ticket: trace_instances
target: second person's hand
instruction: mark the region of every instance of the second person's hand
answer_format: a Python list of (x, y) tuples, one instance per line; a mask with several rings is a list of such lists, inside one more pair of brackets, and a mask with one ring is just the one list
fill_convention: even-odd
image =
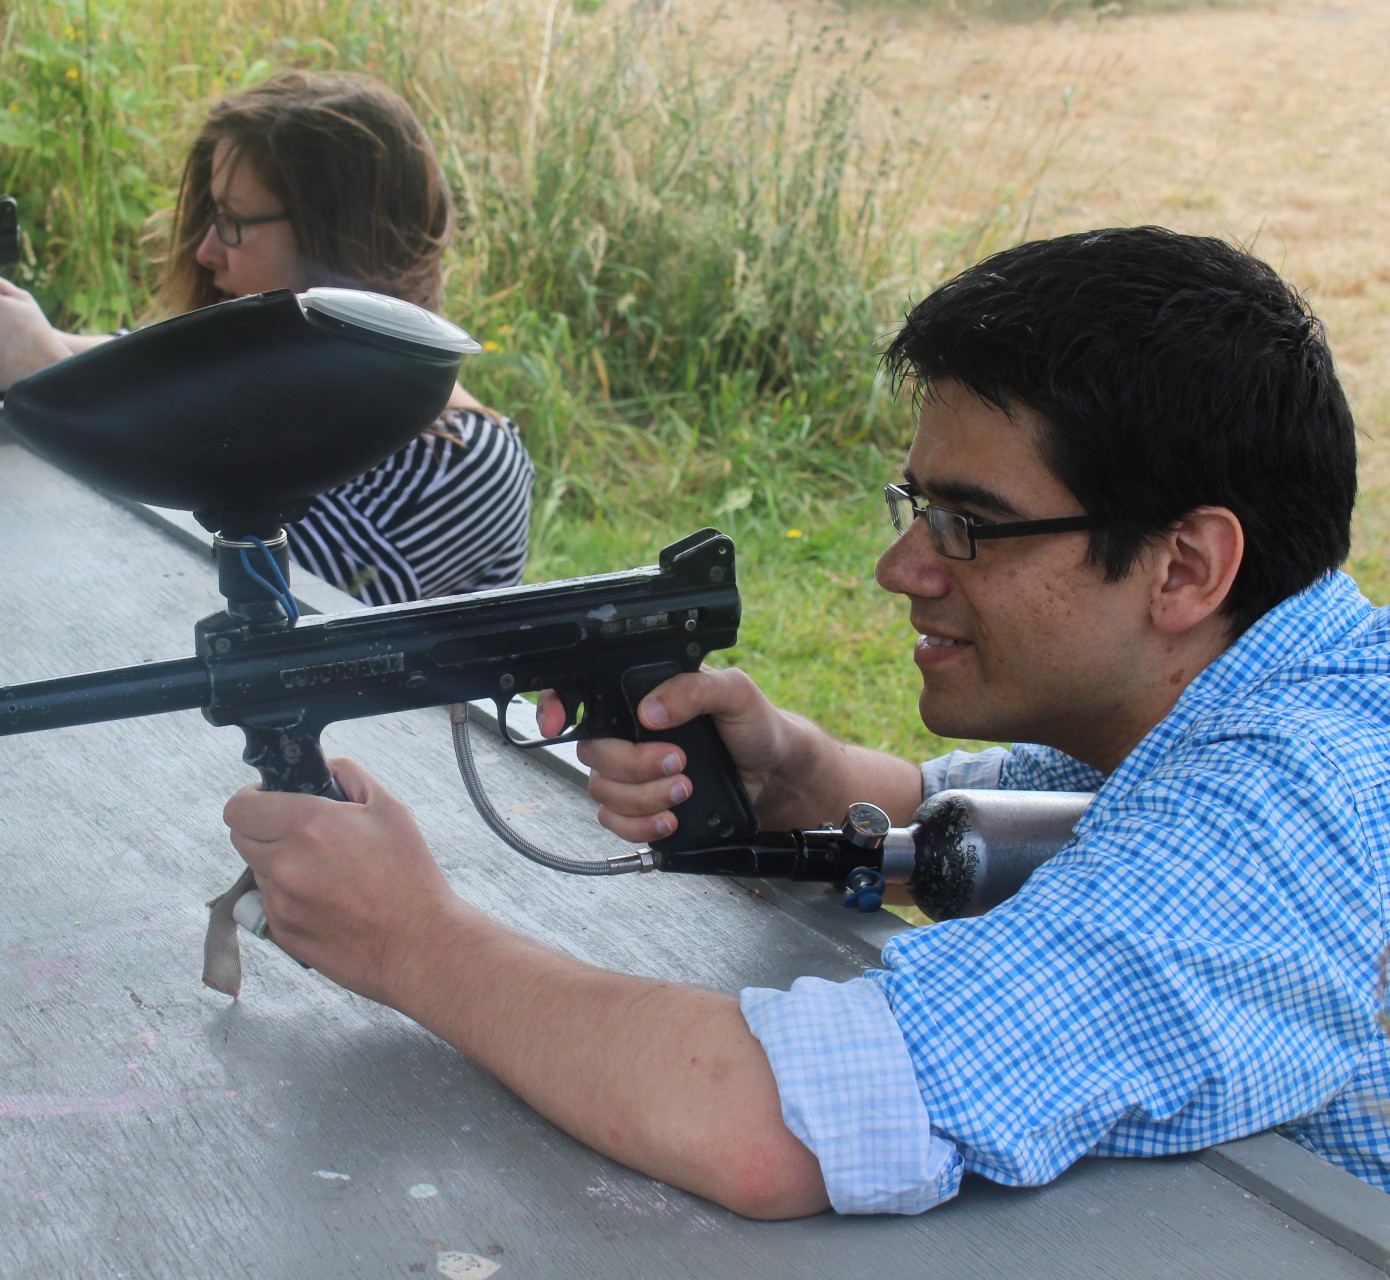
[(0, 390), (8, 389), (14, 382), (71, 354), (70, 349), (59, 332), (54, 329), (30, 293), (0, 276)]

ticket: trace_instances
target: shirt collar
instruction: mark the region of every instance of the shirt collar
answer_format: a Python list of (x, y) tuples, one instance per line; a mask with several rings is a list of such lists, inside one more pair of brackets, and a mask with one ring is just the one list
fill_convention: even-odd
[(1187, 686), (1168, 715), (1139, 742), (1101, 788), (1108, 798), (1118, 798), (1149, 773), (1161, 757), (1208, 707), (1229, 703), (1295, 659), (1323, 652), (1364, 621), (1372, 608), (1349, 575), (1331, 571), (1263, 615)]

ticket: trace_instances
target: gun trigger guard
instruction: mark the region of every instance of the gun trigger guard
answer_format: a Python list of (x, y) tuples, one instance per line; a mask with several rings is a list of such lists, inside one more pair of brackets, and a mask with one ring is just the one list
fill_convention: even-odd
[(525, 740), (507, 737), (509, 744), (523, 750), (555, 746), (579, 741), (582, 735), (573, 730), (563, 735), (555, 738), (538, 738)]
[(528, 741), (514, 735), (508, 720), (508, 710), (510, 703), (510, 698), (496, 698), (494, 702), (498, 733), (506, 744), (515, 747), (524, 747), (528, 745)]

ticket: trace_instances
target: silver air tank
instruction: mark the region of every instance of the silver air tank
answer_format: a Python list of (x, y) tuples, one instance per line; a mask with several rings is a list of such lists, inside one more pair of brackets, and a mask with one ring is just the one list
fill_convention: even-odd
[(905, 884), (919, 909), (934, 921), (982, 913), (1011, 897), (1037, 868), (1071, 839), (1073, 828), (1094, 796), (1090, 793), (955, 789), (939, 792), (923, 802), (909, 828), (891, 831), (882, 846), (882, 873), (888, 884)]

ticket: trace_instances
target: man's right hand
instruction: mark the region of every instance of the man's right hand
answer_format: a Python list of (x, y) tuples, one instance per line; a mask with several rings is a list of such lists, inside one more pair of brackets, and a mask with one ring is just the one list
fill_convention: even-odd
[[(636, 710), (642, 726), (655, 733), (684, 724), (701, 714), (711, 714), (761, 819), (766, 821), (760, 800), (777, 775), (780, 758), (786, 752), (784, 717), (742, 671), (705, 669), (672, 677), (643, 699)], [(672, 809), (691, 795), (684, 752), (676, 745), (655, 741), (634, 744), (620, 739), (589, 739), (578, 743), (579, 760), (591, 769), (589, 792), (600, 804), (600, 823), (634, 843), (649, 843), (673, 832), (679, 821)], [(547, 692), (538, 704), (538, 723), (543, 736), (554, 737), (561, 731), (563, 714), (558, 700)]]
[[(920, 774), (915, 765), (839, 743), (808, 719), (776, 708), (741, 670), (704, 668), (670, 678), (642, 700), (636, 711), (641, 725), (656, 734), (705, 714), (711, 715), (765, 830), (782, 830), (837, 821), (852, 800), (873, 800), (904, 821), (920, 801)], [(588, 792), (600, 803), (599, 820), (607, 828), (633, 843), (648, 844), (674, 831), (679, 823), (679, 804), (692, 794), (682, 749), (658, 740), (636, 744), (612, 738), (580, 741), (578, 757), (591, 771)], [(563, 710), (557, 698), (547, 692), (538, 704), (538, 725), (544, 737), (557, 737), (563, 727)]]

